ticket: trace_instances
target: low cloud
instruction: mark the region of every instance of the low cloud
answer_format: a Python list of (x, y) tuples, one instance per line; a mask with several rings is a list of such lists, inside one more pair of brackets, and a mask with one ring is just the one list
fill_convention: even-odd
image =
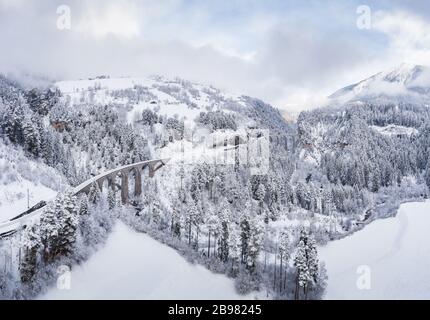
[(374, 30), (387, 36), (389, 40), (388, 42), (389, 46), (389, 56), (393, 57), (397, 60), (401, 60), (407, 62), (412, 62), (418, 64), (428, 64), (430, 60), (430, 22), (418, 14), (405, 11), (378, 11), (375, 15), (373, 26)]
[[(56, 24), (58, 15), (56, 11), (61, 2), (53, 0), (44, 2), (0, 0), (0, 40), (2, 44), (2, 53), (0, 57), (0, 72), (18, 72), (44, 74), (57, 79), (77, 79), (103, 74), (114, 76), (144, 76), (159, 74), (171, 77), (178, 76), (186, 79), (216, 86), (229, 91), (259, 97), (281, 108), (293, 111), (321, 105), (325, 97), (340, 87), (360, 80), (408, 57), (415, 61), (429, 61), (429, 27), (426, 19), (401, 10), (391, 12), (381, 11), (375, 15), (373, 29), (368, 31), (358, 31), (355, 27), (355, 7), (332, 4), (324, 16), (314, 6), (293, 8), (308, 19), (293, 19), (294, 10), (282, 12), (271, 11), (259, 2), (253, 3), (254, 9), (250, 9), (240, 0), (235, 1), (199, 2), (192, 6), (187, 1), (179, 0), (156, 1), (152, 0), (116, 2), (111, 0), (69, 1), (72, 19), (71, 30), (58, 30)], [(384, 48), (381, 44), (375, 48), (373, 34), (381, 34), (388, 43)], [(331, 18), (345, 12), (349, 18), (339, 21)], [(339, 23), (339, 33), (334, 27)]]

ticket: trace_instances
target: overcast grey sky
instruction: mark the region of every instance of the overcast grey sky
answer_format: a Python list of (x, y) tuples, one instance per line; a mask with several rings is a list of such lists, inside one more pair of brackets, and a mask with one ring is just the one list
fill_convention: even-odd
[[(404, 62), (430, 65), (430, 1), (397, 0), (359, 1), (333, 0), (329, 1), (277, 0), (209, 0), (108, 0), (74, 1), (0, 0), (0, 72), (22, 72), (43, 74), (60, 79), (73, 79), (105, 74), (113, 76), (145, 76), (155, 74), (174, 76), (215, 86), (236, 93), (242, 93), (261, 98), (284, 110), (296, 111), (323, 103), (323, 98), (339, 88)], [(60, 15), (56, 11), (61, 4), (70, 7), (71, 29), (61, 30), (56, 26)], [(364, 16), (356, 10), (361, 4), (371, 8), (370, 29), (357, 28), (357, 20)]]

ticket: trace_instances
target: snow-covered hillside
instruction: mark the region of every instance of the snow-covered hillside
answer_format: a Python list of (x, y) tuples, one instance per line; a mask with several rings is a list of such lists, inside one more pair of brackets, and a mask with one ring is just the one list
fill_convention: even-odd
[[(394, 215), (399, 202), (414, 199), (421, 199), (427, 195), (430, 184), (430, 173), (428, 145), (430, 132), (429, 83), (429, 68), (421, 66), (409, 66), (404, 64), (393, 70), (380, 73), (359, 83), (340, 90), (331, 96), (331, 105), (301, 113), (298, 119), (299, 144), (297, 152), (299, 159), (293, 178), (294, 184), (305, 194), (304, 198), (317, 198), (322, 195), (322, 211), (330, 215), (343, 216), (343, 230), (349, 232), (361, 228), (364, 220)], [(303, 201), (304, 207), (308, 206), (308, 201)]]
[(412, 135), (416, 135), (418, 134), (418, 130), (414, 128), (390, 124), (391, 125), (383, 126), (371, 126), (371, 128), (380, 133), (384, 135), (390, 136), (403, 137), (409, 137)]
[[(283, 246), (296, 250), (298, 237), (306, 244), (301, 250), (313, 251), (308, 256), (317, 256), (314, 238), (320, 240), (328, 238), (324, 226), (317, 235), (311, 235), (309, 230), (301, 230), (302, 213), (291, 213), (293, 204), (289, 179), (294, 166), (294, 124), (288, 124), (277, 109), (256, 98), (226, 94), (214, 88), (177, 79), (173, 80), (157, 77), (148, 79), (100, 77), (96, 79), (59, 82), (46, 91), (28, 90), (4, 78), (1, 87), (5, 103), (0, 103), (4, 114), (0, 119), (1, 128), (5, 134), (5, 140), (24, 147), (24, 156), (29, 159), (37, 159), (64, 174), (71, 185), (75, 186), (105, 171), (150, 159), (167, 157), (172, 159), (151, 179), (144, 173), (142, 180), (142, 195), (135, 193), (135, 171), (129, 172), (129, 201), (121, 201), (119, 188), (124, 189), (126, 179), (114, 181), (113, 188), (93, 186), (88, 195), (62, 195), (41, 211), (40, 219), (26, 228), (23, 236), (25, 255), (18, 266), (16, 262), (6, 270), (7, 275), (31, 287), (18, 286), (18, 292), (25, 297), (31, 297), (46, 285), (46, 274), (50, 280), (55, 273), (55, 264), (61, 261), (73, 265), (88, 258), (108, 234), (115, 219), (121, 219), (137, 231), (144, 232), (166, 243), (190, 259), (212, 270), (233, 277), (236, 288), (242, 295), (256, 290), (267, 290), (271, 297), (291, 298), (295, 294), (293, 288), (285, 286), (283, 278), (297, 276), (292, 263), (293, 256), (267, 265)], [(319, 263), (315, 258), (312, 262), (312, 284), (306, 294), (310, 297), (319, 298), (324, 290), (324, 279), (318, 277)], [(11, 235), (8, 244), (17, 250), (22, 245), (19, 232)], [(284, 288), (273, 287), (274, 268), (283, 274), (278, 283)], [(12, 280), (3, 291), (4, 297), (16, 294)], [(313, 214), (314, 226), (323, 226), (325, 219), (318, 214)], [(8, 247), (1, 248), (9, 259)], [(37, 260), (45, 261), (43, 265), (38, 265)], [(262, 260), (263, 252), (268, 261)]]
[(6, 144), (0, 139), (0, 223), (16, 216), (38, 203), (39, 201), (52, 199), (60, 191), (64, 190), (67, 185), (65, 178), (60, 175), (55, 169), (49, 167), (40, 161), (33, 160), (28, 158), (21, 149), (10, 144)]
[(391, 70), (381, 72), (369, 78), (339, 90), (330, 96), (332, 103), (336, 103), (340, 104), (350, 102), (366, 101), (378, 99), (381, 101), (398, 101), (430, 104), (430, 68), (425, 66), (417, 65), (412, 65), (404, 63)]
[[(430, 109), (424, 105), (401, 101), (381, 103), (382, 89), (373, 99), (302, 112), (295, 123), (287, 123), (278, 110), (256, 98), (227, 94), (213, 88), (178, 79), (173, 80), (157, 77), (145, 79), (99, 77), (95, 79), (57, 82), (47, 91), (28, 91), (6, 79), (1, 83), (4, 100), (0, 122), (5, 141), (21, 152), (24, 163), (41, 163), (40, 172), (46, 166), (66, 177), (71, 186), (77, 185), (105, 171), (155, 158), (172, 158), (152, 179), (144, 172), (141, 183), (143, 192), (139, 192), (139, 177), (135, 171), (123, 172), (110, 181), (110, 187), (93, 185), (88, 195), (61, 195), (41, 212), (41, 218), (23, 232), (25, 254), (19, 265), (4, 272), (13, 279), (3, 291), (6, 297), (16, 294), (15, 282), (25, 284), (16, 290), (24, 297), (32, 297), (53, 280), (58, 264), (72, 265), (78, 289), (98, 296), (123, 279), (131, 292), (119, 292), (128, 297), (147, 297), (170, 294), (171, 281), (159, 283), (163, 273), (174, 273), (166, 258), (184, 267), (184, 280), (191, 273), (200, 274), (199, 268), (186, 265), (168, 252), (159, 259), (170, 268), (143, 263), (133, 242), (141, 241), (148, 252), (165, 251), (146, 237), (123, 228), (118, 219), (137, 231), (162, 241), (191, 261), (197, 262), (209, 269), (232, 277), (238, 292), (267, 291), (270, 297), (285, 299), (302, 298), (319, 299), (322, 295), (326, 284), (325, 267), (320, 262), (316, 245), (351, 234), (376, 219), (393, 215), (400, 202), (426, 198), (430, 183), (429, 148), (430, 134)], [(161, 272), (149, 280), (145, 274), (137, 288), (131, 279), (112, 277), (105, 288), (93, 274), (112, 259), (112, 253), (150, 273)], [(402, 69), (377, 77), (380, 82), (406, 86), (415, 94), (425, 94), (416, 85), (425, 72), (419, 68), (408, 72)], [(107, 246), (84, 265), (77, 266), (90, 257), (108, 236), (115, 221), (118, 226)], [(9, 245), (16, 249), (22, 245), (19, 233), (11, 235)], [(52, 291), (50, 295), (82, 295), (73, 289), (67, 293)], [(212, 283), (213, 274), (201, 272), (202, 281)], [(221, 291), (234, 296), (220, 279)], [(307, 279), (297, 288), (291, 285), (300, 279)], [(151, 288), (148, 292), (140, 288), (147, 283)], [(130, 274), (135, 278), (136, 268), (130, 268)], [(11, 255), (4, 245), (3, 255)], [(358, 95), (368, 89), (356, 89)], [(363, 87), (372, 87), (373, 80)], [(128, 250), (118, 253), (124, 245)], [(88, 281), (92, 288), (84, 287)], [(128, 240), (124, 244), (118, 238)]]
[(70, 289), (51, 288), (48, 293), (42, 295), (39, 299), (180, 299), (194, 299), (198, 300), (213, 299), (253, 299), (256, 295), (259, 299), (264, 298), (264, 293), (254, 293), (243, 296), (236, 293), (233, 281), (222, 275), (212, 273), (202, 266), (190, 264), (173, 249), (162, 244), (144, 234), (135, 232), (123, 223), (118, 222), (109, 237), (105, 246), (92, 256), (88, 261), (81, 265), (72, 267)]
[(195, 118), (203, 111), (212, 111), (223, 110), (229, 112), (238, 111), (246, 106), (245, 100), (240, 96), (224, 93), (210, 86), (205, 86), (180, 79), (171, 80), (159, 76), (146, 78), (98, 78), (90, 80), (62, 81), (55, 84), (70, 102), (71, 106), (85, 102), (92, 104), (112, 104), (126, 109), (128, 122), (131, 123), (140, 116), (144, 109), (150, 109), (161, 115), (172, 117), (184, 117), (187, 125), (193, 126)]

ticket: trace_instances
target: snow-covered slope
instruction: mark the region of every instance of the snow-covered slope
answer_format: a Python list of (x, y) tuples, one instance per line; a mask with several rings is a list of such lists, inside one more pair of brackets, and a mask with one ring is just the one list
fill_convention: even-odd
[(162, 244), (142, 233), (135, 232), (121, 222), (117, 223), (104, 248), (96, 253), (86, 262), (80, 266), (75, 266), (71, 273), (71, 290), (63, 290), (54, 288), (39, 298), (44, 299), (199, 299), (253, 299), (255, 294), (243, 296), (236, 293), (234, 288), (233, 281), (222, 275), (212, 273), (202, 266), (190, 264), (173, 249)]
[[(197, 162), (195, 158), (206, 157), (201, 162), (207, 161), (207, 157), (213, 159), (217, 153), (211, 149), (213, 145), (212, 141), (217, 139), (217, 134), (221, 132), (231, 136), (239, 135), (243, 138), (247, 138), (248, 128), (257, 128), (272, 129), (271, 135), (275, 136), (275, 131), (280, 131), (284, 135), (291, 125), (286, 123), (279, 111), (259, 100), (245, 96), (230, 94), (211, 87), (179, 79), (169, 79), (159, 76), (146, 78), (115, 78), (101, 77), (85, 80), (59, 81), (55, 85), (63, 95), (63, 99), (70, 108), (87, 110), (91, 106), (98, 105), (105, 106), (116, 111), (123, 120), (135, 127), (142, 137), (157, 136), (156, 143), (148, 142), (152, 158), (171, 158), (170, 164), (178, 160), (178, 154), (185, 163)], [(149, 110), (158, 117), (164, 117), (175, 119), (184, 125), (183, 135), (185, 139), (168, 139), (161, 149), (157, 143), (164, 139), (169, 138), (164, 124), (156, 122), (148, 132), (148, 126), (142, 125), (142, 112)], [(217, 112), (222, 111), (221, 119), (209, 118), (205, 124), (198, 120), (200, 113)], [(84, 154), (79, 154), (79, 163), (84, 162), (88, 156)], [(223, 122), (225, 115), (232, 117), (227, 124)], [(218, 126), (217, 121), (222, 123), (222, 128), (212, 128)], [(183, 149), (192, 150), (192, 152), (179, 152)], [(184, 155), (190, 159), (184, 159)]]
[(411, 65), (404, 63), (394, 69), (376, 74), (369, 78), (352, 85), (348, 86), (337, 91), (329, 97), (334, 102), (341, 103), (363, 101), (373, 100), (378, 99), (382, 101), (398, 101), (420, 103), (424, 103), (428, 104), (430, 101), (430, 68), (425, 66), (417, 65)]
[(149, 109), (165, 116), (185, 118), (186, 124), (192, 126), (195, 118), (203, 111), (214, 111), (221, 110), (229, 112), (233, 112), (246, 107), (245, 99), (240, 96), (224, 93), (215, 88), (178, 79), (171, 80), (159, 76), (146, 78), (99, 78), (88, 80), (64, 81), (57, 82), (56, 85), (73, 106), (84, 102), (92, 104), (113, 104), (119, 107), (125, 107), (127, 111), (127, 119), (129, 123), (141, 115), (143, 109)]
[(67, 184), (64, 178), (54, 169), (49, 167), (42, 162), (29, 159), (20, 148), (15, 147), (0, 140), (0, 223), (16, 216), (27, 210), (29, 203), (30, 207), (42, 200), (48, 200), (54, 197), (58, 191), (63, 190)]
[(391, 125), (383, 126), (371, 126), (371, 128), (380, 133), (384, 135), (401, 137), (402, 136), (407, 137), (418, 134), (418, 130), (414, 128), (397, 125), (389, 124)]

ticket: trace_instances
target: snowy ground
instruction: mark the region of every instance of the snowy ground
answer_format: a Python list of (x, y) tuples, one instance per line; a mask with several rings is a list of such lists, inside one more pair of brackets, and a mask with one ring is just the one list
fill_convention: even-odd
[(404, 136), (418, 135), (418, 130), (414, 128), (391, 124), (390, 125), (384, 126), (370, 126), (372, 129), (384, 135), (393, 136), (399, 135)]
[[(430, 232), (430, 201), (424, 202), (405, 203), (401, 206), (396, 217), (375, 221), (360, 231), (346, 238), (329, 243), (327, 246), (320, 248), (320, 259), (326, 262), (329, 278), (326, 299), (430, 299)], [(367, 268), (357, 269), (362, 265), (370, 267), (370, 289), (358, 289), (356, 280), (362, 280)]]
[(95, 253), (84, 265), (74, 267), (71, 276), (71, 290), (52, 289), (40, 299), (246, 299), (253, 299), (254, 295), (240, 296), (235, 292), (233, 281), (222, 275), (214, 274), (203, 267), (198, 265), (192, 265), (185, 260), (173, 249), (156, 241), (145, 234), (135, 232), (122, 223), (118, 221), (104, 248)]

